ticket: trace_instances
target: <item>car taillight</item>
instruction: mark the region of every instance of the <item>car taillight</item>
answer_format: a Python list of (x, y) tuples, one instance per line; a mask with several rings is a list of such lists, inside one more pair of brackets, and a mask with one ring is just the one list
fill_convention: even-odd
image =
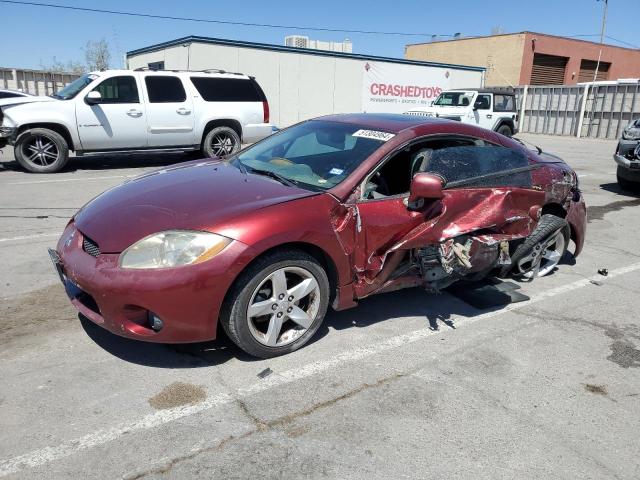
[(270, 117), (270, 113), (268, 101), (264, 100), (262, 103), (263, 107), (263, 122), (265, 123), (269, 123)]

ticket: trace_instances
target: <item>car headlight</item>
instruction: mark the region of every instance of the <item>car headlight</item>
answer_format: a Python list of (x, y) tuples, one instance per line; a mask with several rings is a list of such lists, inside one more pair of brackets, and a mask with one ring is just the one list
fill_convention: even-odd
[(640, 131), (627, 130), (623, 130), (622, 137), (623, 139), (628, 140), (639, 140), (640, 138)]
[(233, 239), (207, 232), (174, 230), (157, 233), (143, 238), (128, 248), (120, 255), (119, 264), (120, 268), (137, 269), (149, 269), (168, 268), (201, 263), (214, 257), (222, 251)]

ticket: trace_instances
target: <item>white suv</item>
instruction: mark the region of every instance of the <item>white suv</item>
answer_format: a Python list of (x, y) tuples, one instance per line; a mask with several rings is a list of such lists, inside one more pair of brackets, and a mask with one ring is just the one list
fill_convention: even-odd
[(201, 151), (206, 156), (222, 157), (238, 150), (242, 143), (251, 143), (272, 134), (272, 127), (269, 123), (269, 105), (262, 90), (254, 78), (245, 75), (218, 71), (184, 71), (111, 70), (89, 73), (79, 78), (51, 97), (40, 98), (39, 102), (21, 103), (20, 99), (0, 107), (0, 149), (7, 144), (14, 145), (16, 159), (28, 171), (43, 173), (59, 171), (67, 163), (70, 149), (79, 156), (100, 153), (124, 153), (158, 151)]
[(431, 106), (417, 108), (404, 113), (407, 114), (448, 119), (476, 125), (491, 130), (509, 137), (517, 132), (517, 118), (516, 101), (513, 89), (505, 88), (489, 89), (448, 90), (441, 93)]

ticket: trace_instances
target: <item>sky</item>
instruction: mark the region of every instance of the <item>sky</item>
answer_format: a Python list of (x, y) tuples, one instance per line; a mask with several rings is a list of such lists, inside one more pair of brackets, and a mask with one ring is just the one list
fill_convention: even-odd
[[(190, 35), (196, 35), (277, 44), (282, 45), (286, 34), (302, 34), (314, 39), (341, 41), (348, 37), (353, 43), (354, 53), (403, 58), (405, 44), (428, 42), (432, 34), (452, 35), (458, 32), (465, 36), (487, 35), (497, 26), (506, 33), (526, 30), (566, 36), (582, 35), (582, 39), (598, 41), (604, 2), (595, 0), (537, 0), (525, 2), (514, 0), (403, 1), (305, 0), (240, 1), (194, 0), (169, 1), (163, 0), (112, 0), (108, 2), (59, 0), (40, 0), (46, 3), (161, 15), (308, 27), (419, 33), (424, 35), (409, 36), (310, 31), (302, 29), (223, 25), (170, 20), (148, 19), (54, 9), (43, 7), (0, 3), (0, 22), (3, 40), (0, 47), (0, 67), (35, 68), (52, 64), (54, 58), (60, 62), (84, 62), (83, 46), (89, 41), (104, 39), (110, 44), (113, 68), (122, 67), (122, 57), (127, 51)], [(640, 48), (637, 23), (640, 0), (610, 0), (606, 34)], [(608, 38), (607, 43), (625, 46)]]

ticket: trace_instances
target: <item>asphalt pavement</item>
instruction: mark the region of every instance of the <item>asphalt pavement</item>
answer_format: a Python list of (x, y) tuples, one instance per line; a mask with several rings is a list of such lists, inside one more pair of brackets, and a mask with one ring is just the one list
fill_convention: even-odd
[(479, 311), (445, 292), (437, 296), (413, 289), (367, 298), (356, 309), (330, 313), (312, 343), (296, 353), (270, 360), (252, 360), (223, 338), (212, 342), (180, 347), (140, 343), (116, 337), (81, 319), (69, 303), (47, 256), (71, 214), (94, 196), (132, 176), (187, 158), (179, 155), (74, 159), (66, 171), (52, 176), (20, 172), (9, 148), (0, 155), (0, 404), (0, 478), (179, 478), (304, 478), (565, 479), (640, 478), (640, 307), (639, 197), (619, 190), (615, 182), (614, 142), (556, 137), (524, 135), (520, 136), (566, 159), (578, 171), (589, 209), (586, 249), (576, 260), (568, 256), (555, 274), (519, 286), (531, 300), (501, 308)]

